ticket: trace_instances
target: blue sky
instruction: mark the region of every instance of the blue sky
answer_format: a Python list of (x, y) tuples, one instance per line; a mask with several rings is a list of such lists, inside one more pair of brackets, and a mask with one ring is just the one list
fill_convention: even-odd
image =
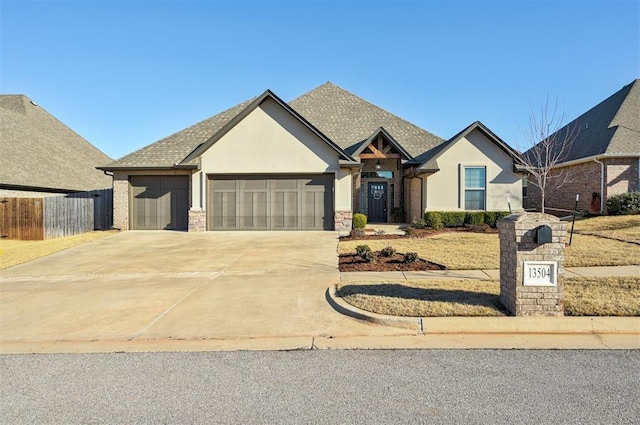
[(353, 93), (446, 139), (478, 119), (511, 145), (522, 139), (532, 105), (537, 108), (548, 97), (556, 99), (570, 120), (640, 76), (640, 1), (326, 1), (232, 1), (0, 1), (0, 92), (7, 94), (24, 93), (112, 158), (120, 157), (270, 89), (287, 102), (329, 80)]

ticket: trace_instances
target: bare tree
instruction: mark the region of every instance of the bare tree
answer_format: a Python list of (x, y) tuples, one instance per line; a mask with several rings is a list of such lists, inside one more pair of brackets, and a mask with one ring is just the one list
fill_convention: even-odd
[(558, 166), (566, 160), (578, 135), (579, 129), (577, 125), (563, 125), (565, 117), (564, 113), (558, 113), (557, 100), (551, 109), (548, 99), (541, 105), (539, 113), (530, 112), (528, 127), (524, 132), (524, 146), (518, 145), (519, 150), (523, 152), (518, 161), (519, 167), (528, 173), (528, 184), (538, 188), (541, 196), (540, 208), (541, 212), (545, 213), (545, 202), (547, 191), (558, 188), (571, 181), (570, 176)]

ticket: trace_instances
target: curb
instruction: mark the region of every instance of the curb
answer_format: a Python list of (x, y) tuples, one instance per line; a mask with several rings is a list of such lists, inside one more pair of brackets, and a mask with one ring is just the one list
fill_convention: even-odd
[(584, 334), (623, 334), (638, 335), (640, 340), (640, 317), (511, 317), (406, 317), (385, 315), (369, 312), (358, 308), (348, 303), (336, 295), (337, 284), (327, 288), (326, 298), (329, 303), (336, 311), (347, 316), (381, 325), (411, 329), (426, 334)]

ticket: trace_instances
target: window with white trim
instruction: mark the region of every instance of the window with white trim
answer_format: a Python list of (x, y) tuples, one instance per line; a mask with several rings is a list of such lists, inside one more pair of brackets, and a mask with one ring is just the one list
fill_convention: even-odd
[(486, 205), (486, 167), (464, 167), (464, 202), (465, 210), (484, 210)]

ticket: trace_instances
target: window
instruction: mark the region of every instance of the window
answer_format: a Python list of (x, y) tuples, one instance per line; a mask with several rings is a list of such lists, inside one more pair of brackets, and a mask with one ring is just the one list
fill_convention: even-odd
[(528, 195), (528, 176), (524, 176), (522, 179), (522, 194), (523, 198), (526, 198)]
[(486, 183), (486, 171), (485, 167), (464, 167), (464, 198), (465, 210), (485, 210)]
[(375, 172), (368, 171), (364, 171), (360, 174), (362, 178), (375, 178), (392, 179), (394, 173), (391, 171), (373, 171)]

